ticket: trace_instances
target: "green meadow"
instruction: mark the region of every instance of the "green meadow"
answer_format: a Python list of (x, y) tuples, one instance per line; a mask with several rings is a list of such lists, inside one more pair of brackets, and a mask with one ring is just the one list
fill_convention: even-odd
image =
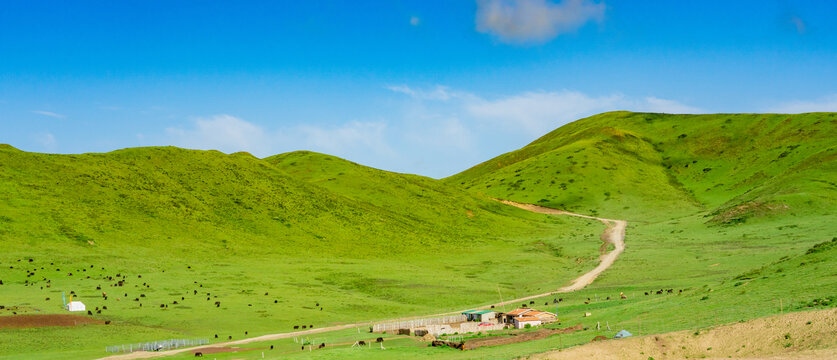
[(292, 331), (294, 325), (325, 326), (447, 312), (553, 290), (596, 266), (602, 223), (571, 217), (533, 214), (492, 200), (500, 198), (628, 221), (625, 253), (590, 286), (578, 292), (537, 299), (532, 307), (558, 312), (562, 327), (583, 323), (585, 331), (524, 343), (464, 351), (430, 347), (414, 338), (385, 335), (384, 347), (359, 349), (346, 343), (378, 337), (364, 328), (311, 335), (307, 340), (336, 345), (310, 351), (291, 338), (241, 346), (273, 349), (211, 355), (219, 359), (294, 358), (464, 358), (507, 359), (587, 342), (597, 335), (611, 336), (621, 329), (646, 334), (705, 327), (786, 312), (834, 307), (837, 296), (837, 232), (837, 113), (676, 115), (612, 112), (578, 120), (541, 137), (529, 145), (442, 180), (376, 170), (324, 154), (296, 152), (260, 159), (248, 155), (166, 148), (127, 149), (104, 154), (62, 155), (26, 153), (7, 146), (0, 148), (0, 281), (0, 315), (61, 313), (61, 294), (72, 292), (90, 308), (109, 307), (93, 317), (113, 323), (67, 328), (0, 329), (0, 358), (92, 358), (106, 356), (104, 346), (176, 338), (208, 338), (212, 342)]

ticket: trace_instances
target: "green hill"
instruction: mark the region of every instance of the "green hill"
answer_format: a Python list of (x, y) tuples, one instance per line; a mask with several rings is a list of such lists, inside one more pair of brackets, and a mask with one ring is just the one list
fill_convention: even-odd
[[(103, 154), (61, 155), (29, 153), (6, 146), (0, 148), (0, 236), (4, 249), (0, 256), (0, 315), (61, 312), (62, 294), (72, 292), (90, 308), (108, 306), (96, 318), (113, 321), (114, 330), (90, 325), (85, 330), (54, 328), (18, 330), (0, 329), (0, 337), (13, 340), (0, 344), (0, 353), (66, 350), (66, 343), (44, 348), (30, 341), (36, 338), (63, 338), (82, 352), (108, 345), (176, 337), (242, 336), (289, 330), (300, 324), (320, 326), (334, 323), (433, 313), (497, 300), (499, 290), (508, 297), (556, 288), (594, 265), (599, 224), (584, 220), (551, 218), (522, 211), (429, 178), (384, 172), (320, 154), (299, 153), (259, 159), (245, 153), (226, 155), (216, 151), (196, 151), (170, 147), (126, 149)], [(72, 334), (84, 334), (84, 340), (72, 338)]]
[(570, 210), (599, 213), (606, 216), (647, 220), (673, 217), (708, 211), (716, 222), (731, 223), (771, 213), (813, 212), (825, 215), (836, 204), (834, 175), (837, 170), (837, 113), (817, 113), (793, 115), (771, 114), (737, 114), (681, 115), (611, 112), (576, 121), (553, 131), (521, 149), (494, 158), (445, 180), (491, 196)]

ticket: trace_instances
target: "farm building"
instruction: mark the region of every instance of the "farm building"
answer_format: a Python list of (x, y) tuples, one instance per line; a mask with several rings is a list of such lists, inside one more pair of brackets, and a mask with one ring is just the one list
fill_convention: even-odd
[(462, 312), (462, 315), (465, 315), (468, 321), (477, 321), (486, 322), (495, 319), (496, 313), (492, 311), (486, 310), (470, 310), (468, 311)]
[(86, 307), (82, 302), (78, 301), (72, 301), (66, 305), (65, 308), (68, 311), (74, 312), (75, 311), (86, 311)]
[(515, 328), (520, 329), (524, 328), (528, 325), (533, 326), (537, 326), (542, 324), (542, 322), (539, 318), (535, 317), (523, 316), (518, 316), (513, 319), (513, 321)]
[(516, 324), (515, 319), (522, 317), (533, 318), (537, 319), (542, 323), (546, 323), (550, 322), (557, 321), (557, 315), (549, 312), (535, 310), (533, 309), (516, 309), (505, 314), (504, 315), (504, 322), (509, 323)]

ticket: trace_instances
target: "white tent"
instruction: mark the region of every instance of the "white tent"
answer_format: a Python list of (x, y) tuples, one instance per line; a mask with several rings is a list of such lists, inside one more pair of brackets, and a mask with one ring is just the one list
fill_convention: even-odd
[(71, 312), (76, 311), (86, 311), (86, 307), (85, 306), (82, 302), (78, 301), (72, 301), (65, 306), (66, 310)]

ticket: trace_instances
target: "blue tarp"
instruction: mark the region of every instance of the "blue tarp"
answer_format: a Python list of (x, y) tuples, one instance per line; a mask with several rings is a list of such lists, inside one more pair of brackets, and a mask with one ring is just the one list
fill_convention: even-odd
[(625, 330), (620, 330), (614, 337), (614, 339), (628, 337), (632, 336), (632, 334)]

